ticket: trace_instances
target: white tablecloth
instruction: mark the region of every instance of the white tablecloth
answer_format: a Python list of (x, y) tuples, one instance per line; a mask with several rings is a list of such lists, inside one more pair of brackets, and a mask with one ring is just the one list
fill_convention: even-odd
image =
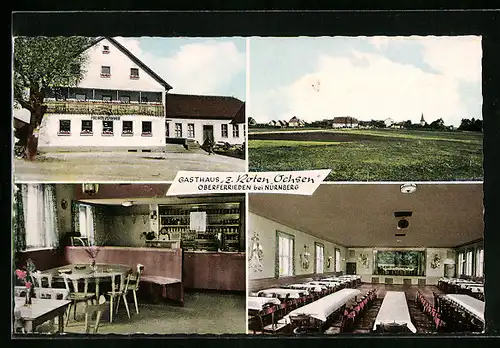
[(354, 289), (343, 289), (321, 298), (311, 303), (294, 310), (284, 317), (286, 323), (290, 323), (290, 317), (304, 315), (315, 318), (324, 322), (326, 321), (328, 316), (352, 299), (361, 294), (360, 290)]
[(324, 285), (320, 285), (302, 284), (291, 284), (286, 286), (293, 289), (303, 289), (316, 292), (319, 292), (326, 288), (326, 286)]
[(322, 281), (338, 282), (342, 284), (350, 282), (352, 280), (348, 279), (335, 277), (329, 277), (331, 278), (326, 278), (319, 280)]
[(485, 322), (484, 317), (484, 313), (485, 303), (475, 298), (468, 295), (462, 294), (447, 294), (446, 297), (457, 304), (460, 305), (484, 323)]
[(381, 324), (389, 324), (394, 323), (402, 325), (402, 324), (406, 324), (409, 329), (415, 334), (417, 330), (411, 321), (411, 319), (406, 299), (405, 292), (387, 291), (374, 323), (373, 330), (376, 330), (377, 326)]
[(289, 298), (298, 298), (302, 296), (300, 295), (307, 295), (310, 293), (306, 290), (289, 289), (279, 288), (269, 288), (271, 289), (260, 290), (257, 294), (263, 293), (266, 294), (277, 294), (279, 298), (285, 298), (288, 293), (289, 295), (290, 293)]
[(321, 286), (334, 287), (341, 284), (340, 282), (328, 281), (311, 281), (313, 282), (309, 282), (306, 284), (317, 286)]
[(280, 300), (276, 298), (256, 297), (248, 297), (247, 299), (248, 309), (253, 310), (262, 310), (263, 308), (266, 304), (280, 304), (281, 302)]

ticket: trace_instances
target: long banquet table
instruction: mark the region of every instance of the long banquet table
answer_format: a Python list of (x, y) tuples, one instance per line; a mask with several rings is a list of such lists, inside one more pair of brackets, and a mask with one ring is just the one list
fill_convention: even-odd
[(303, 284), (291, 284), (286, 286), (287, 288), (296, 289), (304, 289), (310, 291), (316, 292), (320, 292), (328, 287), (324, 286), (326, 285), (321, 285)]
[(271, 304), (281, 304), (281, 302), (279, 299), (275, 298), (259, 297), (250, 296), (247, 298), (247, 302), (248, 310), (259, 311), (263, 309), (265, 305)]
[(485, 323), (484, 317), (484, 313), (485, 303), (475, 298), (465, 294), (446, 294), (445, 297), (464, 308), (473, 315), (479, 319), (483, 323)]
[(401, 325), (406, 324), (408, 328), (411, 332), (416, 333), (416, 328), (411, 321), (411, 319), (407, 303), (406, 298), (405, 292), (387, 291), (374, 323), (373, 330), (376, 330), (378, 325), (395, 323)]
[(296, 316), (308, 316), (319, 320), (325, 322), (330, 315), (335, 311), (340, 308), (350, 300), (361, 294), (360, 290), (356, 289), (343, 289), (319, 299), (309, 304), (305, 305), (290, 312), (284, 319), (286, 323), (290, 323), (290, 318)]
[(305, 295), (307, 295), (310, 293), (306, 290), (291, 289), (279, 288), (269, 288), (271, 289), (266, 289), (258, 291), (257, 294), (258, 295), (262, 293), (265, 294), (275, 294), (280, 298), (286, 298), (288, 294), (289, 298), (298, 298)]

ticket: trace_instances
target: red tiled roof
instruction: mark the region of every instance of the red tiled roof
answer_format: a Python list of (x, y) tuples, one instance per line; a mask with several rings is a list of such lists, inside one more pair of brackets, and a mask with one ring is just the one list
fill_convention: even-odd
[(220, 96), (185, 95), (183, 94), (170, 94), (168, 93), (166, 97), (166, 118), (174, 118), (221, 119), (231, 120), (234, 118), (242, 118), (244, 123), (245, 116), (244, 109), (244, 102), (234, 97)]

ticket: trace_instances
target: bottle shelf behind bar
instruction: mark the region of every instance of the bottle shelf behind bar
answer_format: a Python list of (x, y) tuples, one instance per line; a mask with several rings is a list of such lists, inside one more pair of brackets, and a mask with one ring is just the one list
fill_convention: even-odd
[[(240, 251), (242, 247), (240, 237), (243, 228), (242, 223), (243, 203), (234, 201), (222, 203), (191, 203), (171, 205), (158, 205), (159, 227), (159, 234), (158, 239), (179, 239), (181, 242), (181, 246), (184, 250), (229, 251)], [(192, 212), (206, 212), (206, 218), (205, 231), (197, 231), (191, 230), (190, 219)]]

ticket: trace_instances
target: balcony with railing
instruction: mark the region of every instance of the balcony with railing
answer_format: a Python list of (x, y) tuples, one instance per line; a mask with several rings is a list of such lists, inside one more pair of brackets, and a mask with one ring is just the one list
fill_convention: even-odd
[(103, 115), (144, 115), (161, 117), (165, 115), (164, 105), (161, 101), (161, 93), (153, 92), (128, 91), (106, 90), (71, 88), (59, 88), (58, 90), (49, 92), (46, 97), (44, 103), (47, 107), (47, 113), (60, 114), (80, 114)]
[(160, 117), (165, 116), (164, 107), (161, 103), (137, 103), (132, 102), (128, 103), (117, 101), (103, 101), (87, 100), (83, 101), (71, 100), (58, 101), (54, 100), (46, 100), (45, 104), (47, 107), (47, 113), (58, 114), (80, 114), (103, 115), (141, 115), (156, 116)]

